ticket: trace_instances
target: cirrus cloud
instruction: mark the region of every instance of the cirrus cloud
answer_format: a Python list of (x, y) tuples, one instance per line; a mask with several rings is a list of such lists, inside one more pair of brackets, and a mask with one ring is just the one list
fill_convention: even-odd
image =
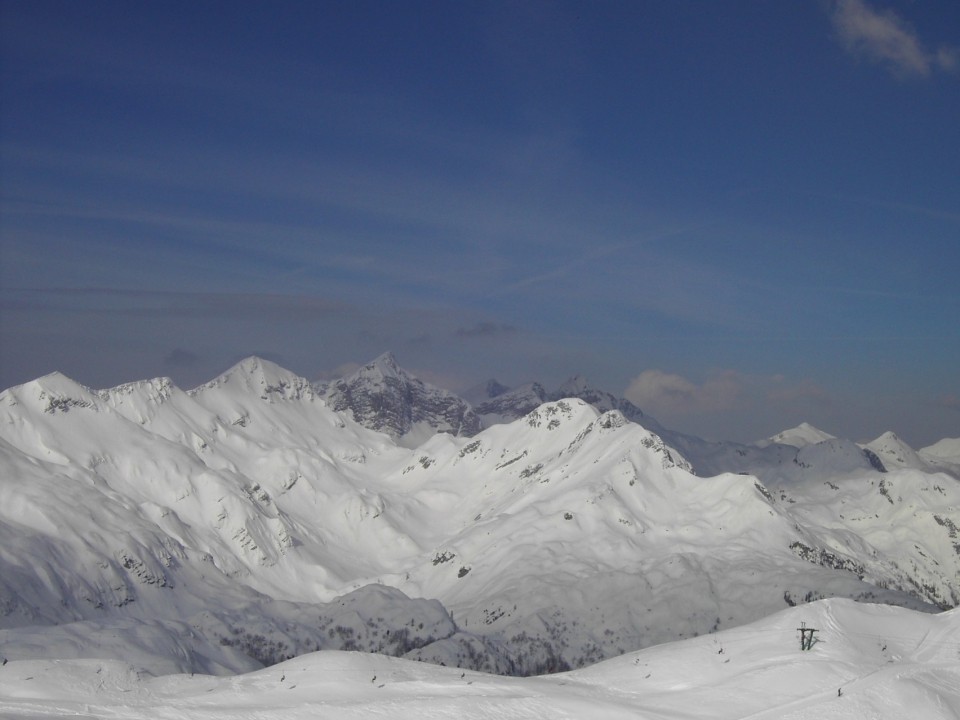
[(490, 337), (516, 334), (518, 331), (517, 327), (507, 324), (499, 324), (487, 321), (482, 321), (475, 324), (471, 327), (461, 327), (456, 330), (456, 336), (460, 338), (467, 338)]

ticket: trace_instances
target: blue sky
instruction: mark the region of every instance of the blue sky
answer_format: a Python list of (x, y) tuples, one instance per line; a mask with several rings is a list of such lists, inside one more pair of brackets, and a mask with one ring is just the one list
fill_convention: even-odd
[(891, 428), (916, 447), (960, 433), (960, 11), (956, 1), (526, 2), (83, 3), (0, 1), (0, 386), (7, 387), (57, 369), (94, 388), (163, 374), (190, 388), (251, 353), (267, 357), (309, 378), (329, 376), (390, 350), (415, 374), (459, 392), (492, 376), (509, 385), (538, 379), (550, 387), (579, 372), (597, 386), (628, 396), (668, 426), (714, 438), (754, 440), (803, 421), (863, 441)]

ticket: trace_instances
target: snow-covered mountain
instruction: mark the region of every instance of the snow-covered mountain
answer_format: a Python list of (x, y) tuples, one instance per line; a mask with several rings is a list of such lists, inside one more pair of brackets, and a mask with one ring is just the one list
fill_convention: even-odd
[(776, 444), (789, 445), (797, 448), (801, 448), (807, 445), (819, 443), (828, 440), (835, 439), (835, 436), (829, 434), (805, 422), (794, 428), (783, 431), (766, 440), (757, 443), (760, 447), (772, 444)]
[(862, 446), (876, 455), (886, 468), (913, 468), (922, 469), (929, 465), (911, 448), (894, 433), (888, 431), (873, 441)]
[[(0, 642), (7, 657), (128, 657), (155, 671), (241, 671), (318, 649), (363, 649), (502, 673), (527, 674), (580, 666), (638, 648), (739, 625), (823, 596), (879, 601), (930, 611), (960, 602), (959, 482), (949, 474), (907, 465), (878, 466), (865, 449), (836, 438), (798, 448), (776, 444), (764, 448), (686, 441), (688, 448), (630, 420), (617, 407), (601, 410), (577, 397), (546, 402), (517, 420), (469, 433), (450, 432), (471, 410), (465, 402), (411, 379), (387, 355), (343, 382), (322, 389), (267, 361), (251, 357), (197, 389), (185, 393), (164, 377), (96, 392), (56, 373), (0, 393)], [(395, 443), (403, 424), (387, 435), (357, 420), (372, 424), (398, 418), (443, 430), (413, 449)], [(713, 477), (693, 475), (688, 446), (700, 461), (735, 458), (763, 469), (761, 477), (726, 471)]]

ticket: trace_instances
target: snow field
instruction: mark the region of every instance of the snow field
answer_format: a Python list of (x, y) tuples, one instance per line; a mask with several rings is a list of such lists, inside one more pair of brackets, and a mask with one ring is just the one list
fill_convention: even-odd
[[(829, 600), (781, 612), (758, 622), (712, 635), (653, 647), (568, 673), (538, 678), (510, 678), (361, 653), (323, 652), (303, 656), (272, 667), (232, 677), (181, 674), (153, 677), (122, 662), (94, 660), (58, 661), (53, 660), (11, 661), (1, 669), (0, 713), (5, 717), (246, 718), (353, 718), (382, 716), (396, 718), (540, 718), (544, 717), (685, 719), (784, 718), (811, 720), (818, 718), (954, 718), (960, 709), (960, 618), (955, 611), (933, 616), (898, 608)], [(810, 651), (800, 651), (796, 629), (802, 623), (817, 629), (816, 641)]]

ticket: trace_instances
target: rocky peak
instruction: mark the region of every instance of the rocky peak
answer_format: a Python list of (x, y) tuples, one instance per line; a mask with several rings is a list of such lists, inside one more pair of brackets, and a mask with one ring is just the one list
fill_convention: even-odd
[(397, 362), (395, 356), (390, 352), (385, 352), (370, 363), (364, 366), (354, 373), (355, 376), (363, 377), (373, 380), (384, 380), (387, 378), (399, 378), (403, 376), (409, 377)]
[(481, 430), (480, 419), (469, 403), (450, 392), (424, 382), (408, 373), (400, 367), (392, 353), (387, 352), (350, 375), (330, 383), (324, 391), (325, 399), (332, 408), (339, 412), (350, 412), (354, 420), (368, 428), (385, 433), (399, 440), (419, 426), (432, 428), (438, 432), (470, 436)]
[(589, 384), (586, 378), (579, 374), (570, 378), (559, 387), (553, 394), (554, 396), (571, 397), (579, 397), (583, 394), (591, 392)]
[(492, 399), (504, 394), (511, 389), (495, 380), (496, 379), (491, 379), (486, 382), (484, 389), (486, 397)]

